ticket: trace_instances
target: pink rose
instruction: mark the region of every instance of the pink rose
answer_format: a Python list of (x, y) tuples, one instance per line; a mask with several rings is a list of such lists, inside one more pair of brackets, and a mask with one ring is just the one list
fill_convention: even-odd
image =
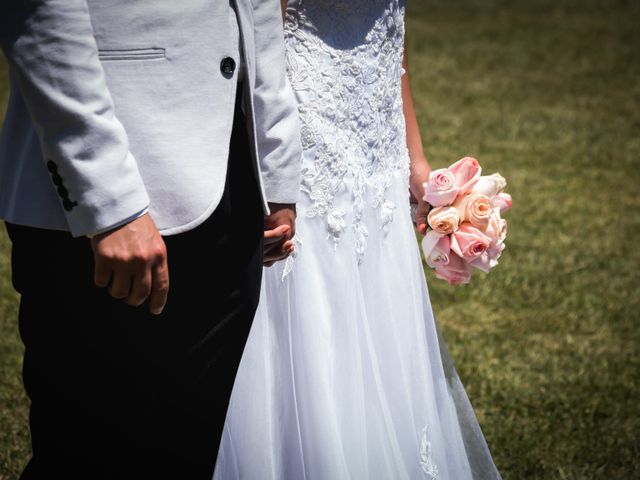
[(457, 285), (469, 283), (471, 276), (471, 268), (469, 264), (453, 252), (450, 252), (449, 257), (449, 262), (445, 265), (439, 265), (435, 267), (435, 274), (437, 278), (445, 280), (451, 285)]
[(437, 207), (430, 210), (427, 217), (427, 221), (430, 227), (436, 232), (443, 235), (450, 234), (458, 228), (459, 221), (459, 214), (457, 208), (450, 206), (444, 206), (440, 207)]
[(507, 224), (506, 220), (501, 218), (500, 211), (498, 208), (494, 208), (492, 215), (486, 228), (484, 232), (491, 240), (493, 246), (497, 244), (504, 241), (506, 237), (507, 233)]
[(501, 241), (505, 241), (507, 234), (507, 220), (501, 218), (499, 224), (500, 237)]
[(491, 198), (503, 191), (507, 184), (505, 178), (498, 173), (494, 173), (494, 174), (486, 176), (480, 176), (477, 182), (473, 188), (473, 192), (479, 193), (487, 196)]
[(435, 268), (439, 266), (444, 266), (449, 263), (450, 247), (450, 237), (447, 235), (441, 237), (433, 248), (430, 253), (426, 258), (426, 262), (431, 268)]
[(451, 238), (451, 250), (468, 262), (473, 261), (487, 250), (491, 244), (491, 238), (469, 223), (465, 222), (459, 226), (458, 230), (452, 233)]
[(491, 259), (495, 260), (497, 265), (497, 260), (502, 254), (506, 246), (503, 240), (494, 245), (490, 246), (490, 247), (487, 251), (488, 254), (490, 258)]
[(492, 202), (490, 198), (482, 194), (473, 192), (471, 193), (457, 198), (453, 205), (458, 211), (460, 218), (460, 222), (468, 221), (474, 226), (484, 231), (490, 219), (493, 212)]
[(438, 169), (430, 172), (428, 182), (424, 184), (425, 192), (424, 200), (435, 207), (451, 205), (455, 199), (459, 190), (455, 183), (455, 177), (454, 173), (447, 169)]
[(431, 254), (431, 253), (435, 246), (444, 235), (436, 232), (430, 228), (424, 237), (422, 241), (422, 248), (425, 258), (428, 258)]
[(501, 214), (505, 213), (511, 209), (512, 205), (512, 197), (508, 193), (502, 192), (493, 197), (492, 202), (493, 207), (499, 208)]
[(469, 193), (480, 178), (481, 170), (479, 163), (475, 158), (469, 157), (464, 157), (450, 166), (449, 169), (455, 176), (455, 185), (459, 188), (458, 195)]
[(501, 255), (505, 247), (505, 243), (501, 242), (494, 248), (490, 247), (488, 250), (474, 260), (469, 263), (472, 266), (479, 269), (484, 272), (487, 273), (498, 264), (498, 259)]
[(499, 209), (496, 208), (484, 233), (490, 238), (491, 243), (485, 252), (475, 259), (470, 262), (472, 266), (486, 272), (495, 267), (505, 247), (504, 241), (507, 233), (507, 222), (500, 217)]

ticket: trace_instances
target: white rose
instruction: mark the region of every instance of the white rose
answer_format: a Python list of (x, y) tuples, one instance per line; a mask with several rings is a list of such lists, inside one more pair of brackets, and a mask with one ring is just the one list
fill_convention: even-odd
[(486, 176), (480, 176), (479, 180), (475, 185), (472, 190), (473, 193), (477, 193), (485, 195), (490, 198), (494, 197), (494, 196), (503, 191), (507, 184), (506, 179), (498, 173), (494, 173), (494, 174)]

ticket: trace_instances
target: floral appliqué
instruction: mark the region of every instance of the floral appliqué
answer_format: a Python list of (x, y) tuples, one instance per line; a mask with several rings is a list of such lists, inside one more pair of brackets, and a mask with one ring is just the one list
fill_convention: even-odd
[(426, 426), (422, 432), (420, 447), (420, 463), (423, 473), (431, 480), (439, 480), (439, 475), (438, 468), (433, 459), (431, 443), (428, 438), (428, 429)]
[(362, 260), (366, 247), (368, 231), (363, 221), (365, 209), (374, 207), (384, 232), (393, 220), (395, 205), (385, 197), (395, 175), (408, 175), (409, 164), (401, 92), (402, 61), (404, 37), (404, 6), (402, 0), (372, 0), (355, 4), (346, 0), (291, 0), (286, 12), (285, 29), (288, 77), (299, 102), (303, 147), (305, 151), (301, 189), (311, 202), (305, 216), (325, 218), (328, 237), (337, 245), (348, 227), (352, 229), (358, 259)]

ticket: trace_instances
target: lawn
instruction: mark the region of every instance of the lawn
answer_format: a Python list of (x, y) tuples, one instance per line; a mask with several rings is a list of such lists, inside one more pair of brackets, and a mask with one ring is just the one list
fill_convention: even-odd
[[(477, 156), (488, 172), (499, 171), (508, 179), (515, 206), (509, 214), (509, 241), (499, 267), (487, 276), (476, 274), (470, 286), (450, 287), (427, 272), (432, 301), (444, 334), (504, 479), (640, 479), (640, 314), (640, 251), (633, 242), (640, 238), (640, 49), (640, 3), (631, 1), (553, 0), (409, 0), (407, 31), (411, 75), (426, 148), (433, 167), (442, 167), (465, 155)], [(20, 345), (16, 324), (17, 296), (12, 292), (9, 275), (9, 245), (3, 231), (0, 235), (0, 480), (15, 478), (28, 455), (27, 402), (20, 386)], [(0, 66), (0, 100), (6, 101), (6, 67)]]

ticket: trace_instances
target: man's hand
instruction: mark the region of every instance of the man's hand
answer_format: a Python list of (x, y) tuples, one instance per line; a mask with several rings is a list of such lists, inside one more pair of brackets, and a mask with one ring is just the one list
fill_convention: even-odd
[(276, 262), (289, 256), (294, 251), (294, 245), (291, 239), (295, 234), (295, 224), (296, 212), (294, 204), (281, 204), (269, 203), (271, 214), (265, 217), (264, 259), (263, 261), (265, 266), (271, 266)]
[(95, 266), (94, 282), (97, 286), (103, 288), (109, 287), (109, 292), (112, 297), (123, 300), (131, 306), (140, 306), (148, 297), (151, 314), (160, 314), (166, 304), (169, 287), (169, 277), (166, 246), (149, 213), (113, 230), (96, 235), (90, 240), (94, 252)]

